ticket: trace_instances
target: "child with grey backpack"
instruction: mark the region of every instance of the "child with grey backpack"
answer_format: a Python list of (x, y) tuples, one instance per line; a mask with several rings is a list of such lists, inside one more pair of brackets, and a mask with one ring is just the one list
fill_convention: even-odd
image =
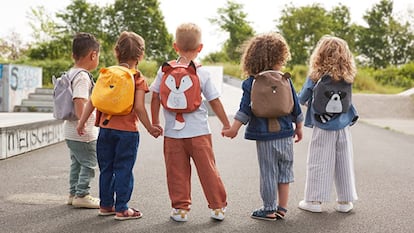
[(76, 118), (65, 120), (64, 125), (64, 136), (68, 147), (70, 151), (71, 162), (69, 180), (70, 185), (69, 196), (67, 204), (82, 208), (99, 208), (100, 199), (90, 196), (90, 181), (95, 175), (95, 169), (97, 168), (96, 145), (98, 130), (94, 125), (95, 121), (95, 114), (91, 115), (87, 122), (86, 132), (83, 136), (78, 135), (76, 128), (78, 121), (83, 113), (85, 104), (88, 100), (93, 86), (89, 71), (96, 69), (99, 63), (99, 55), (100, 45), (94, 36), (88, 33), (79, 33), (73, 38), (72, 51), (72, 56), (74, 60), (74, 66), (68, 72), (68, 76), (74, 76), (71, 83), (73, 107)]

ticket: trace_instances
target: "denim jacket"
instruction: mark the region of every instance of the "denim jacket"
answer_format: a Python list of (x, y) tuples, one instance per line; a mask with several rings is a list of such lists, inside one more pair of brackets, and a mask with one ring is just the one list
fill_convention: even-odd
[(252, 75), (248, 79), (244, 80), (242, 84), (243, 95), (242, 96), (239, 109), (234, 118), (239, 121), (243, 123), (244, 125), (248, 124), (245, 133), (245, 139), (254, 140), (271, 140), (280, 138), (291, 137), (294, 135), (294, 130), (292, 122), (299, 123), (303, 121), (304, 119), (298, 100), (295, 90), (291, 81), (290, 82), (292, 89), (292, 93), (294, 100), (294, 107), (292, 113), (289, 115), (277, 118), (272, 120), (278, 120), (280, 127), (280, 131), (276, 132), (269, 132), (268, 127), (268, 121), (272, 119), (257, 117), (252, 113), (251, 108), (251, 92), (252, 84), (254, 79)]
[(324, 123), (320, 122), (315, 119), (315, 112), (312, 105), (313, 99), (313, 88), (315, 87), (316, 83), (312, 81), (308, 76), (298, 96), (301, 105), (306, 105), (307, 107), (306, 115), (305, 120), (305, 126), (311, 128), (314, 126), (326, 130), (337, 130), (345, 128), (347, 126), (351, 126), (358, 120), (358, 115), (354, 105), (351, 105), (350, 109), (345, 113), (336, 114), (328, 121)]

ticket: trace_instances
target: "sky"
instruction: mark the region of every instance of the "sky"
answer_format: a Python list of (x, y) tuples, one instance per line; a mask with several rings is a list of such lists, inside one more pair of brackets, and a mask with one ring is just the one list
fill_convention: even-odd
[[(226, 0), (160, 0), (160, 7), (166, 23), (167, 28), (170, 33), (174, 34), (176, 28), (180, 23), (187, 22), (193, 22), (197, 24), (202, 28), (203, 34), (203, 42), (204, 46), (199, 57), (202, 57), (207, 54), (212, 52), (219, 51), (224, 41), (228, 38), (225, 32), (220, 31), (218, 26), (210, 23), (208, 19), (217, 17), (217, 10), (226, 6)], [(28, 15), (32, 7), (43, 6), (48, 14), (53, 15), (57, 12), (63, 10), (70, 4), (71, 0), (44, 0), (40, 1), (32, 0), (13, 0), (1, 5), (0, 11), (0, 38), (4, 38), (15, 32), (19, 34), (23, 41), (30, 42), (32, 33), (29, 23)], [(280, 17), (281, 11), (287, 5), (291, 4), (296, 7), (307, 6), (317, 3), (329, 11), (335, 6), (337, 6), (344, 0), (330, 0), (328, 1), (318, 0), (235, 0), (234, 1), (243, 5), (243, 10), (247, 15), (247, 19), (257, 33), (262, 33), (276, 30), (274, 20)], [(359, 1), (347, 1), (341, 4), (347, 6), (350, 10), (352, 21), (360, 25), (364, 25), (363, 15), (376, 4), (381, 0), (361, 0)], [(414, 12), (414, 2), (411, 0), (394, 0), (394, 13), (398, 16), (406, 17)], [(104, 6), (111, 4), (116, 0), (87, 0), (88, 2)], [(184, 12), (178, 12), (182, 9), (189, 9)]]

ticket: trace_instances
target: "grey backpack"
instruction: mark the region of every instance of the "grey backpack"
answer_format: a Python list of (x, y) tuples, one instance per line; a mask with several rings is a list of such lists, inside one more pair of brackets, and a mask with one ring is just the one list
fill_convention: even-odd
[(73, 99), (72, 80), (81, 72), (86, 72), (89, 76), (93, 84), (94, 83), (91, 75), (86, 69), (76, 68), (63, 73), (60, 77), (56, 78), (54, 75), (52, 78), (52, 82), (54, 87), (53, 98), (53, 115), (55, 119), (62, 120), (76, 120), (78, 119), (75, 113)]
[(313, 106), (316, 114), (323, 114), (344, 113), (348, 111), (351, 105), (352, 101), (352, 84), (348, 83), (342, 79), (343, 80), (338, 81), (334, 80), (328, 75), (324, 75), (316, 84), (313, 90)]

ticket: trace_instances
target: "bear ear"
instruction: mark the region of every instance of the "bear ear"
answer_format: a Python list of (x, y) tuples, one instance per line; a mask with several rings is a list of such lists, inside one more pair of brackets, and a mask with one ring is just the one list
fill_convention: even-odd
[(164, 73), (172, 69), (172, 67), (168, 62), (164, 62), (162, 65), (162, 72), (164, 72)]
[(287, 79), (290, 79), (291, 78), (291, 74), (288, 72), (287, 72), (283, 74), (283, 77)]

